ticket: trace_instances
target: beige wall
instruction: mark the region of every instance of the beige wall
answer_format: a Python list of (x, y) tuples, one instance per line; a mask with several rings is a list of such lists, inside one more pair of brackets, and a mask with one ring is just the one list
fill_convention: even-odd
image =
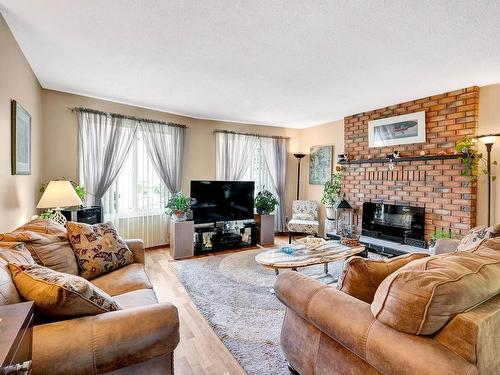
[(289, 169), (293, 173), (287, 173), (286, 208), (287, 215), (295, 192), (294, 185), (295, 181), (293, 153), (298, 150), (299, 130), (283, 128), (202, 120), (195, 119), (102, 100), (50, 90), (43, 90), (44, 126), (44, 154), (43, 181), (64, 177), (78, 181), (78, 136), (76, 115), (68, 108), (79, 107), (85, 107), (122, 114), (180, 123), (188, 126), (183, 171), (183, 191), (189, 192), (190, 181), (194, 179), (215, 179), (215, 137), (213, 133), (214, 129), (225, 129), (269, 135), (290, 136), (289, 152)]
[[(479, 111), (479, 118), (478, 135), (484, 134), (500, 133), (500, 84), (485, 86), (480, 88)], [(480, 176), (478, 182), (477, 219), (477, 225), (485, 225), (487, 222), (487, 180), (486, 176)], [(492, 173), (497, 176), (497, 180), (492, 182), (491, 199), (491, 209), (492, 213), (491, 218), (492, 223), (500, 223), (500, 166), (492, 166)], [(492, 150), (492, 159), (500, 163), (500, 138), (497, 138)], [(480, 141), (478, 149), (486, 155), (486, 150), (484, 145)]]
[[(42, 167), (41, 163), (42, 137), (41, 127), (42, 121), (42, 89), (2, 16), (0, 14), (0, 134), (2, 134), (2, 147), (0, 147), (0, 232), (9, 231), (29, 220), (35, 212)], [(32, 129), (31, 133), (32, 141), (32, 174), (28, 176), (19, 175), (11, 176), (11, 149), (10, 145), (11, 129), (11, 99), (15, 99), (30, 113), (32, 120)]]
[[(344, 153), (344, 124), (342, 120), (332, 122), (308, 128), (301, 130), (299, 138), (300, 140), (299, 146), (301, 151), (307, 154), (301, 165), (301, 199), (320, 201), (323, 193), (323, 185), (309, 185), (309, 155), (311, 146), (324, 145), (334, 145), (334, 158), (335, 162), (334, 167), (336, 166), (337, 155)], [(320, 231), (323, 232), (324, 221), (326, 217), (326, 211), (323, 205), (320, 206)], [(297, 173), (295, 168), (295, 175)]]

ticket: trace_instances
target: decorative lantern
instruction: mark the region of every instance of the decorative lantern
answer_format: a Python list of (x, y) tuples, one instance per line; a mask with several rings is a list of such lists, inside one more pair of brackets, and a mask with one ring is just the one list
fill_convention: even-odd
[(342, 233), (352, 233), (353, 220), (353, 216), (354, 210), (353, 208), (346, 199), (345, 192), (343, 198), (336, 207), (336, 224), (337, 234), (339, 235)]

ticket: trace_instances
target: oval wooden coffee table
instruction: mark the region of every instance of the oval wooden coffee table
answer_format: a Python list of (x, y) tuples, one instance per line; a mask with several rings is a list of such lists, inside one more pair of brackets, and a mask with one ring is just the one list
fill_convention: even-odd
[[(321, 264), (324, 264), (324, 274), (321, 278), (329, 275), (328, 270), (328, 264), (332, 262), (343, 261), (352, 256), (361, 253), (365, 251), (365, 247), (361, 246), (351, 247), (345, 246), (335, 241), (329, 241), (328, 245), (318, 250), (309, 250), (302, 245), (296, 246), (291, 245), (295, 250), (292, 254), (288, 254), (281, 251), (280, 248), (268, 250), (258, 254), (255, 258), (256, 262), (265, 267), (270, 268), (275, 270), (277, 276), (281, 269), (290, 269), (296, 271), (300, 268)], [(335, 283), (338, 279), (333, 281)]]

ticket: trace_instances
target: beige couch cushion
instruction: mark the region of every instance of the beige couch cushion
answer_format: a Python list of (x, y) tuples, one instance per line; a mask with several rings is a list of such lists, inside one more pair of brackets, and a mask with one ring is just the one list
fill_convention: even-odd
[(336, 288), (367, 303), (372, 303), (376, 291), (381, 282), (389, 275), (410, 262), (417, 259), (428, 257), (428, 254), (422, 253), (410, 253), (386, 260), (367, 259), (362, 257), (357, 256), (349, 258), (344, 265), (343, 270)]
[(68, 222), (66, 226), (67, 227), (69, 239), (78, 262), (81, 272), (81, 276), (89, 280), (106, 273), (120, 268), (133, 262), (133, 254), (128, 248), (123, 240), (118, 236), (117, 232), (111, 223), (89, 225), (84, 223)]
[(133, 263), (131, 264), (109, 273), (103, 275), (93, 279), (91, 282), (109, 295), (114, 296), (128, 292), (141, 289), (152, 289), (152, 285), (146, 273), (142, 264), (138, 263)]
[(115, 311), (120, 309), (119, 305), (108, 295), (81, 277), (58, 272), (52, 270), (48, 268), (37, 265), (25, 265), (9, 263), (8, 266), (15, 284), (21, 296), (26, 300), (30, 300), (34, 301), (36, 311), (49, 316), (56, 317), (73, 317), (89, 315), (94, 315), (110, 311)]
[(482, 303), (500, 293), (500, 238), (496, 238), (487, 241), (476, 250), (471, 252), (462, 251), (449, 254), (438, 255), (424, 259), (413, 261), (387, 277), (381, 284), (377, 290), (371, 308), (372, 312), (377, 319), (395, 329), (406, 333), (418, 335), (431, 335), (438, 331), (450, 320), (456, 315)]
[(67, 237), (66, 229), (55, 222), (51, 220), (36, 219), (11, 232), (0, 235), (0, 241), (15, 242), (22, 242), (30, 252), (33, 258), (37, 264), (50, 268), (56, 271), (63, 272), (75, 275), (78, 275), (78, 267), (75, 256)]
[(114, 296), (115, 301), (124, 309), (126, 309), (143, 306), (154, 304), (158, 303), (155, 292), (151, 289), (141, 289)]

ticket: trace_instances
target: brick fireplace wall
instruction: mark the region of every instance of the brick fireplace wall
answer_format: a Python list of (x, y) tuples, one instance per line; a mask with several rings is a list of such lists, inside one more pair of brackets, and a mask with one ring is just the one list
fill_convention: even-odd
[[(395, 150), (400, 151), (401, 156), (419, 156), (423, 150), (427, 156), (436, 155), (443, 151), (453, 155), (456, 141), (468, 136), (476, 136), (478, 121), (479, 95), (479, 87), (469, 87), (463, 89), (419, 99), (349, 116), (344, 118), (345, 153), (349, 155), (350, 160), (368, 160), (360, 164), (344, 164), (343, 190), (356, 211), (356, 223), (361, 227), (361, 209), (364, 201), (383, 202), (395, 204), (408, 204), (426, 208), (425, 222), (426, 240), (430, 237), (436, 228), (451, 228), (454, 233), (464, 234), (475, 225), (477, 185), (470, 177), (461, 176), (462, 164), (456, 159), (406, 161), (397, 163), (393, 171), (389, 170), (388, 163), (371, 163), (368, 159), (383, 158)], [(368, 121), (421, 111), (426, 111), (426, 143), (374, 148), (368, 148)]]

